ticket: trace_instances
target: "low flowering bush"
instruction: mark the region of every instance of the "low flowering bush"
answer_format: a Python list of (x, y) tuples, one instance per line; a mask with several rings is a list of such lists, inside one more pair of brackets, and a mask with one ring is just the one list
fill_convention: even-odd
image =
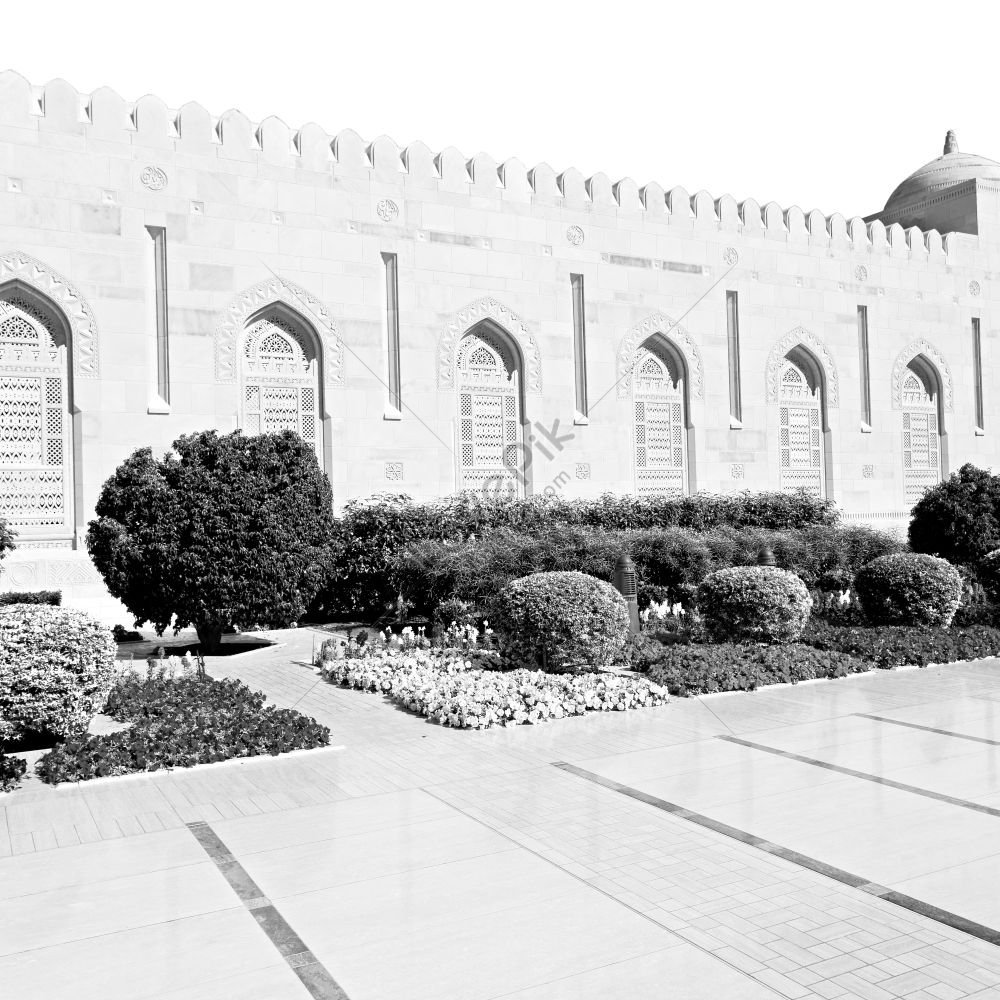
[(683, 696), (725, 691), (749, 691), (765, 685), (781, 683), (794, 683), (806, 679), (839, 677), (870, 670), (872, 665), (847, 653), (823, 651), (800, 644), (769, 645), (720, 643), (708, 645), (672, 645), (662, 647), (659, 657), (649, 667), (648, 676), (651, 681), (665, 687), (672, 694)]
[(132, 723), (129, 728), (107, 735), (72, 737), (41, 758), (35, 770), (46, 783), (87, 780), (95, 777), (191, 766), (242, 757), (268, 755), (329, 745), (329, 729), (297, 711), (265, 705), (265, 696), (234, 679), (217, 680), (204, 676), (169, 677), (132, 675), (122, 678), (108, 696), (107, 712), (120, 721)]
[(116, 676), (115, 656), (116, 648), (110, 630), (83, 612), (44, 604), (18, 604), (0, 607), (0, 718), (5, 719), (9, 728), (8, 738), (18, 739), (28, 733), (50, 733), (57, 736), (67, 736), (84, 731), (95, 714), (101, 710)]
[(961, 575), (947, 560), (926, 554), (898, 553), (876, 558), (861, 568), (855, 576), (855, 589), (867, 620), (874, 625), (949, 626), (960, 604), (963, 586)]
[(317, 668), (325, 680), (342, 686), (384, 694), (401, 706), (444, 726), (474, 729), (537, 723), (595, 711), (618, 711), (664, 704), (668, 699), (666, 690), (643, 679), (611, 673), (552, 674), (525, 669), (498, 670), (499, 658), (492, 652), (494, 669), (475, 666), (462, 649), (383, 649), (364, 657), (321, 660)]
[(528, 664), (553, 672), (608, 666), (620, 660), (629, 637), (629, 617), (626, 603), (621, 594), (609, 584), (579, 571), (535, 573), (513, 581), (498, 594), (497, 607), (501, 657), (508, 662), (519, 665)]
[(698, 587), (698, 603), (708, 635), (716, 641), (792, 642), (801, 635), (812, 606), (812, 599), (803, 581), (793, 573), (771, 566), (744, 566), (720, 570), (709, 575)]
[(817, 649), (845, 653), (862, 658), (883, 669), (904, 665), (925, 666), (930, 663), (941, 663), (1000, 656), (1000, 629), (981, 625), (949, 628), (889, 626), (866, 627), (852, 626), (839, 626), (813, 621), (801, 641)]

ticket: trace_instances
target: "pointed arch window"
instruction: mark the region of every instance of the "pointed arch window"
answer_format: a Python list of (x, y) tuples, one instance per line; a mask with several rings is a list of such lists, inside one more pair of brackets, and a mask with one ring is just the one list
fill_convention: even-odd
[(907, 365), (901, 385), (902, 423), (902, 445), (905, 501), (911, 506), (920, 498), (926, 488), (936, 485), (941, 479), (941, 415), (939, 411), (940, 389), (937, 373), (927, 361), (918, 356)]
[(492, 495), (513, 497), (523, 495), (525, 479), (522, 463), (522, 419), (518, 365), (513, 351), (502, 338), (482, 324), (463, 336), (456, 352), (456, 376), (458, 411), (458, 488)]
[(687, 492), (688, 468), (687, 416), (682, 363), (678, 359), (658, 346), (646, 345), (637, 349), (633, 370), (634, 449), (636, 490), (637, 494), (659, 494), (669, 496), (682, 496)]
[(803, 489), (816, 496), (825, 496), (825, 475), (823, 394), (822, 379), (817, 363), (803, 350), (794, 348), (784, 358), (779, 371), (779, 460), (781, 488), (786, 490)]
[(241, 356), (241, 404), (240, 425), (246, 434), (272, 433), (287, 430), (294, 431), (315, 448), (322, 466), (322, 427), (319, 410), (319, 362), (311, 340), (295, 321), (274, 311), (262, 316), (249, 324), (244, 332)]
[(20, 295), (16, 288), (0, 297), (0, 510), (22, 542), (44, 539), (71, 539), (73, 534), (73, 488), (69, 401), (68, 343), (66, 333), (44, 308)]

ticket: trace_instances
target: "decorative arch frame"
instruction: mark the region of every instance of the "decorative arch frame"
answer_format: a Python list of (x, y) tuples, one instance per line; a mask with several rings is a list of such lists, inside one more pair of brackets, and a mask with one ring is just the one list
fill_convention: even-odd
[(949, 412), (953, 411), (954, 398), (952, 373), (942, 353), (926, 339), (920, 338), (907, 345), (897, 356), (892, 369), (892, 409), (902, 409), (902, 387), (908, 365), (916, 357), (921, 355), (931, 363), (936, 370), (940, 382), (942, 399), (942, 409)]
[(633, 367), (638, 349), (658, 334), (681, 353), (686, 365), (687, 388), (690, 398), (704, 398), (704, 367), (700, 351), (689, 333), (662, 312), (655, 312), (632, 327), (621, 340), (618, 351), (616, 376), (619, 397), (627, 397), (631, 391)]
[(215, 342), (216, 379), (220, 382), (235, 382), (237, 377), (237, 358), (242, 335), (247, 323), (270, 307), (283, 307), (314, 330), (319, 343), (323, 383), (328, 386), (342, 386), (344, 379), (344, 347), (338, 331), (328, 309), (306, 290), (286, 279), (275, 276), (244, 290), (231, 301), (216, 329)]
[(56, 305), (62, 312), (69, 327), (73, 378), (95, 378), (99, 376), (99, 336), (97, 322), (87, 301), (75, 286), (60, 274), (34, 258), (20, 251), (0, 255), (0, 288), (10, 283), (23, 285)]
[(506, 333), (518, 347), (523, 365), (522, 377), (525, 391), (534, 394), (542, 393), (542, 375), (541, 356), (535, 335), (509, 307), (492, 296), (486, 296), (471, 303), (458, 312), (439, 337), (437, 363), (439, 388), (454, 388), (456, 383), (456, 350), (464, 335), (484, 320), (490, 321)]
[(800, 326), (791, 330), (774, 343), (765, 368), (768, 402), (776, 404), (780, 393), (779, 383), (782, 364), (788, 352), (799, 346), (803, 347), (815, 360), (823, 375), (823, 398), (824, 406), (831, 409), (839, 407), (839, 375), (831, 353), (824, 342), (805, 328)]

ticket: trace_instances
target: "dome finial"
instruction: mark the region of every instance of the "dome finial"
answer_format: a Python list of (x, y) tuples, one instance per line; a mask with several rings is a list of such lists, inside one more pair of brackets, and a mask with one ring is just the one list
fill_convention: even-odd
[(945, 155), (959, 152), (956, 136), (954, 130), (948, 130), (947, 132), (943, 151)]

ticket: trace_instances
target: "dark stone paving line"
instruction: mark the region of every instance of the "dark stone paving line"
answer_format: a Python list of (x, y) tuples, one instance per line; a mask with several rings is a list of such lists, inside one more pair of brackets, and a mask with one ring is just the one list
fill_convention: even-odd
[(952, 805), (991, 816), (1000, 817), (1000, 808), (988, 806), (887, 778), (783, 750), (726, 735), (720, 735), (715, 738), (731, 743), (825, 769), (946, 803)]
[(272, 943), (301, 982), (314, 1000), (350, 1000), (348, 995), (319, 960), (315, 957), (277, 909), (265, 895), (207, 822), (201, 821), (185, 824)]
[(566, 762), (554, 762), (553, 766), (586, 780), (647, 804), (699, 826), (713, 831), (862, 891), (941, 924), (949, 926), (993, 945), (1000, 946), (1000, 930), (979, 924), (953, 912), (942, 909), (924, 901), (874, 883), (858, 875), (836, 868), (816, 859), (773, 843), (765, 839), (665, 800)]
[(1000, 741), (932, 727), (867, 713), (854, 713), (859, 717), (936, 734), (992, 746), (1000, 746)]

